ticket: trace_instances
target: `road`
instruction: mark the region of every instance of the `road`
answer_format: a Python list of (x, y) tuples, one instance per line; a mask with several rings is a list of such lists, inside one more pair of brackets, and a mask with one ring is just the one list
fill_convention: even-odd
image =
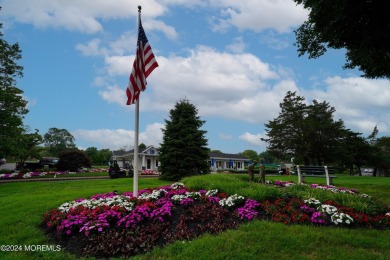
[(5, 163), (7, 164), (0, 165), (0, 171), (1, 169), (14, 170), (16, 166), (16, 163)]

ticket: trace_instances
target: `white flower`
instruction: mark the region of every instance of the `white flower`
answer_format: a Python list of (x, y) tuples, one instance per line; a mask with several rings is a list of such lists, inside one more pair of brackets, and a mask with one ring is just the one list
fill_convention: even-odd
[(353, 219), (350, 215), (343, 213), (339, 213), (335, 212), (331, 217), (331, 221), (336, 225), (343, 224), (349, 224), (353, 223)]
[(189, 198), (196, 199), (201, 197), (201, 194), (198, 192), (186, 192), (186, 196)]
[(185, 187), (185, 185), (184, 184), (180, 182), (176, 182), (176, 183), (171, 184), (171, 188), (175, 190), (178, 189)]
[(208, 197), (213, 196), (214, 196), (218, 194), (218, 189), (212, 189), (214, 190), (209, 190), (206, 192), (206, 196), (210, 196)]
[(227, 198), (223, 199), (219, 201), (219, 204), (224, 207), (231, 207), (235, 206), (235, 205), (240, 203), (246, 199), (242, 196), (235, 194), (231, 196), (230, 196)]
[(309, 205), (312, 206), (316, 206), (321, 205), (321, 202), (318, 200), (314, 198), (309, 198), (308, 200), (304, 200), (304, 203)]
[(99, 206), (103, 206), (105, 205), (110, 207), (117, 206), (124, 207), (127, 211), (132, 211), (134, 207), (134, 202), (130, 202), (127, 197), (120, 195), (115, 196), (110, 198), (106, 198), (92, 199), (91, 200), (85, 199), (81, 201), (77, 202), (75, 201), (64, 203), (58, 208), (61, 212), (67, 212), (71, 209), (76, 207), (81, 206), (88, 208), (93, 209)]
[(171, 201), (178, 204), (179, 203), (183, 200), (189, 197), (186, 195), (174, 195), (171, 197)]
[(324, 205), (319, 206), (317, 209), (320, 211), (325, 213), (329, 215), (332, 215), (338, 211), (336, 207), (331, 205), (324, 204)]
[(141, 199), (147, 200), (151, 200), (155, 201), (163, 196), (164, 196), (165, 193), (167, 193), (167, 191), (163, 189), (159, 189), (161, 190), (153, 190), (153, 192), (151, 193), (147, 193), (147, 192), (140, 194), (138, 198)]

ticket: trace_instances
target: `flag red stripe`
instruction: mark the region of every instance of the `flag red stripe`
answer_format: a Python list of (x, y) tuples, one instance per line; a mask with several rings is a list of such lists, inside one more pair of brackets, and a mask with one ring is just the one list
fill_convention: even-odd
[(127, 98), (127, 105), (134, 104), (138, 100), (140, 93), (146, 89), (147, 84), (146, 79), (158, 65), (154, 55), (142, 27), (141, 21), (139, 21), (139, 25), (137, 47), (135, 59), (133, 65), (132, 71), (129, 77), (129, 83), (126, 92)]

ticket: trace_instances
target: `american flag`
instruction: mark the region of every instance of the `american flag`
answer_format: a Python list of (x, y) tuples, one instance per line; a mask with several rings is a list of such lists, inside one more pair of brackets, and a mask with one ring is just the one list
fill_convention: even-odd
[(144, 91), (146, 88), (146, 79), (157, 66), (158, 68), (158, 64), (153, 53), (150, 45), (146, 36), (140, 20), (139, 21), (137, 47), (135, 59), (133, 65), (132, 71), (130, 75), (129, 82), (126, 92), (128, 98), (126, 104), (129, 105), (134, 104), (138, 99), (141, 91)]

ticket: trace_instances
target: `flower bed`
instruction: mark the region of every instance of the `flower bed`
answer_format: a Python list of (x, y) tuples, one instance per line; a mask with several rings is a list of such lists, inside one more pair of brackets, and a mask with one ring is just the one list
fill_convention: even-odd
[(86, 172), (108, 172), (108, 169), (104, 168), (100, 168), (98, 169), (87, 169), (79, 172), (59, 171), (51, 171), (39, 172), (41, 171), (35, 172), (37, 171), (29, 172), (13, 172), (4, 174), (0, 174), (0, 179), (23, 179), (36, 177), (51, 176), (56, 177), (54, 176), (61, 175), (72, 174), (72, 175), (85, 173)]
[(294, 182), (290, 181), (282, 181), (278, 180), (274, 181), (266, 180), (266, 184), (279, 186), (280, 187), (290, 187), (296, 185), (302, 185), (307, 186), (314, 189), (319, 189), (329, 191), (335, 193), (341, 193), (357, 195), (364, 197), (370, 197), (369, 195), (365, 194), (360, 194), (358, 190), (354, 189), (342, 188), (344, 187), (339, 188), (335, 186), (331, 185), (310, 184), (304, 184), (306, 183), (300, 184), (295, 184)]
[(230, 196), (217, 190), (205, 190), (193, 191), (188, 189), (181, 183), (175, 183), (170, 186), (161, 187), (153, 190), (148, 189), (140, 191), (137, 199), (130, 191), (120, 194), (114, 192), (95, 195), (88, 199), (79, 199), (65, 203), (45, 214), (43, 221), (43, 225), (51, 236), (67, 249), (79, 256), (85, 256), (106, 257), (121, 256), (127, 257), (148, 251), (157, 246), (162, 246), (177, 240), (190, 240), (206, 232), (211, 233), (217, 233), (227, 229), (235, 228), (241, 223), (256, 219), (264, 219), (287, 224), (305, 224), (350, 227), (362, 227), (384, 229), (390, 228), (390, 212), (384, 211), (379, 214), (364, 214), (331, 201), (320, 202), (314, 198), (303, 200), (296, 198), (280, 198), (274, 201), (266, 200), (261, 202), (235, 194)]

